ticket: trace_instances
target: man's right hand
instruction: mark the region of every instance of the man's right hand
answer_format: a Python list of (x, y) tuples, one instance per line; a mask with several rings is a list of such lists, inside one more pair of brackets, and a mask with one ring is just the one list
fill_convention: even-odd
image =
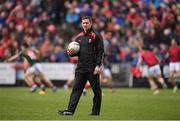
[(70, 57), (74, 56), (75, 55), (75, 51), (71, 49), (72, 50), (68, 49), (67, 52)]

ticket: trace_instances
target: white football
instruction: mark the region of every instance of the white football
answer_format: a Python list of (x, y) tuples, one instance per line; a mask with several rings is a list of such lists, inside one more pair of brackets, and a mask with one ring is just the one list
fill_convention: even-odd
[(70, 56), (71, 56), (78, 53), (80, 49), (80, 46), (78, 42), (72, 41), (74, 42), (71, 42), (69, 43), (67, 51)]

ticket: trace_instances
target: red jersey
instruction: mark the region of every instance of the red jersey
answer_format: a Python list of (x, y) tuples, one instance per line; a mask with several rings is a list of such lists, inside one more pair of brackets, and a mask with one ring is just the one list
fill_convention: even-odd
[(140, 53), (142, 58), (143, 58), (144, 62), (149, 66), (147, 67), (155, 66), (153, 65), (159, 64), (159, 60), (158, 59), (152, 51), (144, 51), (146, 52)]
[(169, 55), (170, 62), (180, 62), (180, 46), (175, 46), (177, 47), (170, 47), (169, 49), (169, 53), (170, 57)]

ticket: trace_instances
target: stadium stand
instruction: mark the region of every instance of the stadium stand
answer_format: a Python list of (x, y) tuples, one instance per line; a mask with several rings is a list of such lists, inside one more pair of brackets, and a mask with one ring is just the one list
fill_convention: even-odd
[[(137, 47), (139, 43), (143, 43), (150, 49), (155, 51), (161, 60), (161, 65), (164, 65), (168, 63), (168, 59), (164, 56), (170, 43), (170, 39), (175, 38), (180, 43), (180, 0), (102, 0), (96, 0), (92, 1), (88, 0), (33, 0), (29, 1), (25, 0), (1, 0), (0, 3), (0, 61), (3, 62), (4, 60), (18, 52), (23, 44), (25, 43), (29, 45), (29, 47), (37, 47), (41, 53), (43, 62), (69, 62), (70, 60), (66, 52), (66, 46), (74, 37), (72, 36), (80, 31), (80, 20), (82, 16), (89, 15), (93, 17), (94, 24), (93, 26), (96, 31), (100, 32), (104, 40), (105, 50), (109, 63), (134, 63), (134, 61), (137, 57)], [(17, 60), (18, 62), (22, 62), (22, 60)]]

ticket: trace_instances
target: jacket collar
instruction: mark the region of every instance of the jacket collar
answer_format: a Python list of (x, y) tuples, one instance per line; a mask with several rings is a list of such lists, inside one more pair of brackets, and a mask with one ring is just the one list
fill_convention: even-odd
[(91, 28), (86, 32), (83, 30), (84, 34), (88, 34), (92, 31), (94, 30)]

